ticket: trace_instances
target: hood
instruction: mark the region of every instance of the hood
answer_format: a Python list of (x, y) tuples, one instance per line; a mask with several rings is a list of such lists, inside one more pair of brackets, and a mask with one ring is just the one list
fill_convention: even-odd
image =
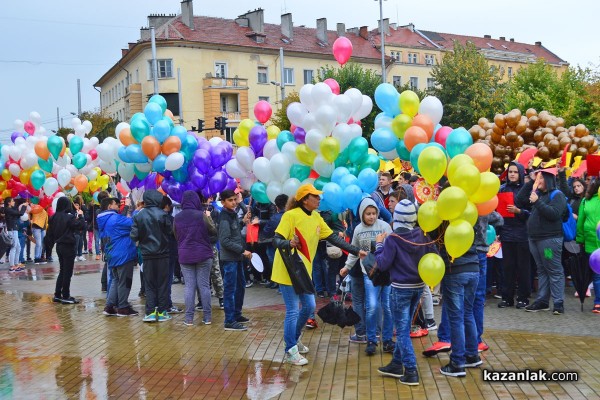
[[(515, 161), (511, 161), (509, 165), (509, 167), (514, 165), (518, 168), (519, 176), (518, 186), (522, 186), (524, 183), (525, 172), (525, 168), (520, 163)], [(508, 172), (507, 172), (505, 180), (505, 184), (508, 185), (515, 185), (515, 183), (511, 182), (509, 182), (508, 177)], [(505, 170), (508, 171), (508, 168)]]
[(193, 191), (188, 190), (183, 193), (183, 197), (181, 205), (182, 210), (183, 209), (191, 209), (200, 210), (201, 208), (201, 202), (199, 197), (197, 193)]
[(407, 198), (410, 202), (415, 203), (414, 189), (413, 188), (410, 184), (402, 184), (401, 186), (404, 190), (407, 196)]
[(57, 213), (60, 212), (64, 212), (66, 213), (73, 212), (73, 206), (71, 200), (66, 197), (63, 196), (58, 199), (55, 212)]
[(556, 182), (556, 178), (553, 174), (545, 172), (540, 172), (545, 182), (546, 188), (545, 192), (550, 193), (557, 188)]
[(163, 195), (157, 190), (146, 190), (143, 195), (143, 199), (145, 207), (149, 208), (150, 207), (160, 207), (162, 201)]
[(113, 210), (105, 210), (107, 211), (103, 211), (97, 216), (96, 221), (98, 228), (102, 231), (106, 230), (106, 225), (111, 216), (117, 214), (117, 212)]
[[(420, 228), (408, 229), (404, 227), (401, 227), (394, 230), (394, 233), (402, 237), (403, 238), (398, 240), (402, 242), (402, 249), (410, 254), (414, 254), (420, 252), (423, 246), (417, 245), (423, 243), (424, 232)], [(426, 240), (429, 241), (429, 239)]]
[(379, 209), (377, 205), (374, 200), (370, 197), (365, 197), (359, 204), (358, 211), (359, 209), (359, 216), (358, 214), (359, 219), (362, 223), (363, 214), (366, 208), (370, 206), (374, 206), (377, 211), (377, 218), (379, 218)]

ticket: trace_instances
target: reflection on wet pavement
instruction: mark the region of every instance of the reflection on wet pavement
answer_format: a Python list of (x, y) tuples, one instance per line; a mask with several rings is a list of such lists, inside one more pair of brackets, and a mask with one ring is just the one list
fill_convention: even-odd
[[(53, 280), (57, 278), (59, 272), (58, 268), (52, 265), (46, 266), (31, 265), (30, 263), (24, 271), (14, 273), (7, 270), (0, 271), (0, 281), (12, 279), (32, 281), (47, 280)], [(102, 271), (102, 264), (93, 263), (95, 264), (76, 265), (74, 269), (74, 275), (81, 275), (93, 273), (98, 273)]]

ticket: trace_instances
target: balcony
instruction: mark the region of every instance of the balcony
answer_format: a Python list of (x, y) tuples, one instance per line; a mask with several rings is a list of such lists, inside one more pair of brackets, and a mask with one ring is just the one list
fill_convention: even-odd
[(240, 112), (236, 112), (222, 111), (221, 114), (221, 116), (226, 118), (231, 122), (240, 122), (241, 120), (241, 114)]
[(208, 77), (203, 79), (203, 89), (221, 89), (244, 90), (248, 90), (248, 79), (235, 77), (233, 78)]

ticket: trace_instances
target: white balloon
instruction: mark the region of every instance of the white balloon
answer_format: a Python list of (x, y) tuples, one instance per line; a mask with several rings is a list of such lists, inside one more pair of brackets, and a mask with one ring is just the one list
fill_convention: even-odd
[(263, 149), (263, 154), (266, 158), (270, 159), (276, 154), (280, 152), (277, 143), (276, 139), (270, 139), (265, 145)]
[(320, 153), (320, 143), (324, 140), (325, 136), (322, 133), (315, 129), (312, 129), (306, 133), (305, 139), (305, 143), (310, 149), (318, 154)]
[(37, 130), (33, 133), (37, 136), (49, 136), (49, 133), (51, 133), (47, 131), (45, 127), (41, 126), (35, 129)]
[(90, 141), (88, 138), (83, 138), (83, 143), (84, 143), (81, 151), (86, 154), (91, 150)]
[(301, 185), (301, 182), (296, 178), (291, 178), (287, 180), (286, 180), (282, 188), (283, 193), (291, 197), (295, 196), (298, 189)]
[(288, 107), (286, 111), (289, 121), (293, 124), (297, 126), (303, 126), (303, 121), (307, 114), (308, 114), (308, 110), (304, 104), (296, 102), (292, 102)]
[(89, 134), (91, 132), (92, 128), (93, 127), (91, 122), (87, 120), (86, 120), (82, 122), (82, 125), (85, 129), (85, 134)]
[(334, 163), (329, 163), (323, 156), (319, 155), (315, 159), (313, 165), (313, 169), (321, 176), (326, 178), (330, 178), (335, 168)]
[(304, 118), (301, 127), (307, 132), (312, 129), (316, 129), (320, 127), (319, 126), (315, 118), (315, 114), (313, 112), (309, 112)]
[(381, 155), (388, 160), (392, 161), (399, 157), (399, 156), (396, 149), (393, 149), (393, 150), (386, 152), (380, 152)]
[(312, 90), (315, 86), (312, 84), (305, 84), (300, 90), (299, 95), (300, 101), (308, 110), (312, 111), (313, 107), (312, 94)]
[(35, 123), (36, 124), (40, 124), (41, 122), (41, 117), (39, 113), (35, 111), (31, 111), (29, 115), (29, 120)]
[(353, 88), (349, 88), (344, 94), (348, 96), (352, 99), (353, 105), (353, 110), (352, 114), (354, 114), (358, 111), (362, 104), (363, 100), (363, 96), (359, 89)]
[(285, 155), (292, 164), (299, 164), (299, 162), (296, 156), (296, 148), (298, 147), (298, 143), (294, 142), (286, 142), (282, 147), (281, 153)]
[(109, 162), (105, 161), (100, 161), (98, 165), (101, 169), (107, 173), (112, 174), (117, 172), (116, 167), (116, 165), (113, 158), (113, 160)]
[(65, 154), (64, 156), (59, 157), (56, 161), (57, 164), (64, 168), (65, 167), (69, 164), (70, 164), (71, 160), (69, 156)]
[(257, 181), (255, 175), (251, 173), (250, 172), (247, 176), (240, 179), (240, 183), (241, 187), (245, 190), (250, 190), (251, 186)]
[(334, 105), (336, 109), (337, 113), (337, 122), (342, 123), (346, 123), (350, 118), (352, 114), (353, 108), (353, 104), (352, 99), (348, 96), (343, 94), (341, 95), (335, 96), (334, 101)]
[(75, 128), (74, 127), (75, 133), (76, 135), (83, 138), (84, 137), (86, 133), (86, 129), (84, 126), (80, 125)]
[(61, 169), (57, 174), (57, 178), (56, 178), (60, 186), (64, 188), (70, 183), (72, 176), (70, 172), (66, 169)]
[(143, 172), (149, 172), (151, 171), (153, 166), (151, 161), (147, 163), (136, 163), (135, 165), (138, 171)]
[(89, 141), (91, 149), (96, 149), (99, 144), (99, 140), (98, 138), (94, 136), (95, 137), (90, 138)]
[[(130, 181), (134, 178), (134, 173), (133, 164), (125, 163), (120, 163), (118, 167), (118, 172), (124, 180), (129, 181)], [(175, 154), (174, 152), (170, 155)]]
[(362, 98), (362, 103), (358, 110), (353, 113), (352, 117), (354, 121), (358, 121), (364, 118), (370, 114), (372, 110), (373, 106), (373, 104), (372, 100), (369, 96), (363, 95)]
[(246, 177), (248, 173), (247, 172), (239, 163), (236, 159), (232, 159), (226, 163), (226, 171), (231, 178), (240, 179)]
[(307, 178), (301, 182), (302, 185), (309, 184), (314, 186), (315, 180), (316, 179), (311, 178)]
[(76, 176), (80, 174), (78, 170), (74, 165), (70, 164), (71, 165), (67, 165), (66, 168), (70, 173), (72, 177)]
[(340, 146), (340, 151), (346, 149), (352, 139), (351, 134), (351, 129), (348, 124), (344, 123), (340, 123), (333, 129), (332, 136), (333, 137), (339, 140)]
[[(167, 170), (174, 171), (180, 168), (184, 164), (185, 160), (183, 153), (179, 152), (175, 152), (167, 156), (167, 157), (165, 161), (165, 169)], [(128, 179), (129, 182), (132, 179)]]
[(99, 144), (96, 148), (97, 153), (99, 158), (103, 161), (110, 162), (113, 157), (113, 153), (111, 145), (108, 143), (104, 143), (104, 142)]
[(96, 170), (95, 169), (91, 169), (86, 175), (89, 181), (95, 181), (98, 176), (98, 174)]
[(20, 163), (20, 164), (23, 169), (27, 169), (32, 167), (37, 164), (38, 158), (35, 152), (33, 151), (26, 151), (22, 156)]
[(259, 157), (254, 160), (252, 169), (255, 176), (262, 182), (268, 184), (273, 178), (271, 171), (271, 164), (269, 160), (265, 157)]
[(357, 137), (361, 137), (362, 135), (362, 127), (359, 125), (355, 123), (351, 124), (349, 124), (349, 126), (351, 134), (350, 133), (351, 140)]
[(20, 220), (24, 222), (28, 221), (29, 219), (29, 215), (27, 213), (23, 214), (21, 217), (20, 215)]
[(435, 127), (441, 120), (443, 116), (443, 106), (441, 102), (437, 97), (433, 96), (426, 96), (421, 102), (419, 108), (419, 114), (424, 114), (430, 118)]
[(11, 158), (16, 161), (20, 160), (22, 152), (21, 148), (20, 147), (15, 145), (10, 148), (10, 152), (9, 153)]
[(1, 154), (3, 159), (7, 160), (9, 156), (10, 158), (10, 152), (11, 146), (7, 145), (6, 146), (2, 146), (2, 147), (0, 150), (0, 154)]
[(127, 183), (124, 179), (121, 179), (120, 182), (122, 186), (127, 192), (131, 192), (131, 190)]
[(224, 140), (219, 137), (212, 137), (208, 142), (213, 146), (215, 146)]
[(49, 177), (51, 178), (47, 178), (43, 185), (43, 189), (45, 193), (49, 196), (52, 196), (58, 189), (58, 181), (53, 177)]
[(17, 119), (13, 122), (14, 126), (14, 130), (18, 132), (24, 132), (24, 121), (21, 120), (21, 119)]
[(328, 135), (335, 126), (336, 125), (338, 113), (334, 107), (327, 105), (322, 105), (314, 114), (316, 122), (323, 128), (322, 131), (324, 134)]
[(274, 178), (278, 181), (282, 182), (289, 178), (289, 171), (291, 166), (291, 162), (285, 154), (279, 153), (272, 157), (270, 162), (271, 172)]
[(267, 191), (266, 189), (267, 196), (272, 203), (274, 203), (275, 199), (278, 195), (282, 194), (283, 189), (283, 185), (279, 182), (273, 181), (267, 185)]
[(20, 166), (16, 163), (11, 163), (8, 168), (12, 176), (17, 177), (18, 177), (21, 171), (21, 170)]
[(78, 118), (76, 117), (71, 120), (71, 125), (74, 130), (78, 129), (76, 128), (80, 126), (81, 126), (82, 121)]
[(393, 119), (393, 118), (384, 115), (376, 119), (374, 123), (375, 129), (384, 128), (390, 128), (391, 130), (391, 126)]
[[(120, 122), (115, 128), (115, 136), (118, 138), (120, 134), (121, 131), (125, 128), (129, 128), (130, 126), (128, 123), (124, 122)], [(106, 143), (106, 140), (105, 141)]]
[(326, 104), (330, 101), (332, 93), (331, 89), (328, 85), (323, 82), (318, 82), (320, 83), (315, 84), (311, 92), (311, 96), (312, 102), (317, 110), (321, 104)]
[(14, 145), (20, 147), (22, 151), (27, 147), (26, 143), (27, 143), (25, 138), (21, 137), (17, 137), (19, 138), (16, 138)]
[(75, 196), (79, 193), (77, 188), (75, 187), (74, 187), (69, 191), (69, 195), (71, 196)]
[(250, 147), (244, 146), (239, 147), (235, 155), (235, 157), (238, 161), (241, 166), (248, 172), (252, 171), (252, 168), (255, 157), (254, 151)]

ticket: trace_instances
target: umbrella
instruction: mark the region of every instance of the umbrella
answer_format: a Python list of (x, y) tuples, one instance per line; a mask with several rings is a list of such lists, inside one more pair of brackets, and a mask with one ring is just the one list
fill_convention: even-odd
[(360, 321), (360, 316), (353, 310), (351, 306), (345, 307), (344, 304), (344, 297), (339, 301), (332, 301), (320, 309), (317, 314), (323, 321), (325, 323), (337, 325), (341, 328), (354, 325)]
[(581, 304), (581, 311), (583, 311), (583, 305), (586, 295), (587, 289), (592, 280), (592, 271), (589, 265), (589, 258), (583, 250), (578, 253), (573, 255), (567, 259), (567, 265), (571, 272), (571, 278), (576, 291), (578, 293)]
[(315, 289), (312, 280), (305, 266), (296, 249), (292, 250), (288, 248), (279, 249), (281, 257), (289, 275), (293, 287), (296, 294), (315, 294)]

